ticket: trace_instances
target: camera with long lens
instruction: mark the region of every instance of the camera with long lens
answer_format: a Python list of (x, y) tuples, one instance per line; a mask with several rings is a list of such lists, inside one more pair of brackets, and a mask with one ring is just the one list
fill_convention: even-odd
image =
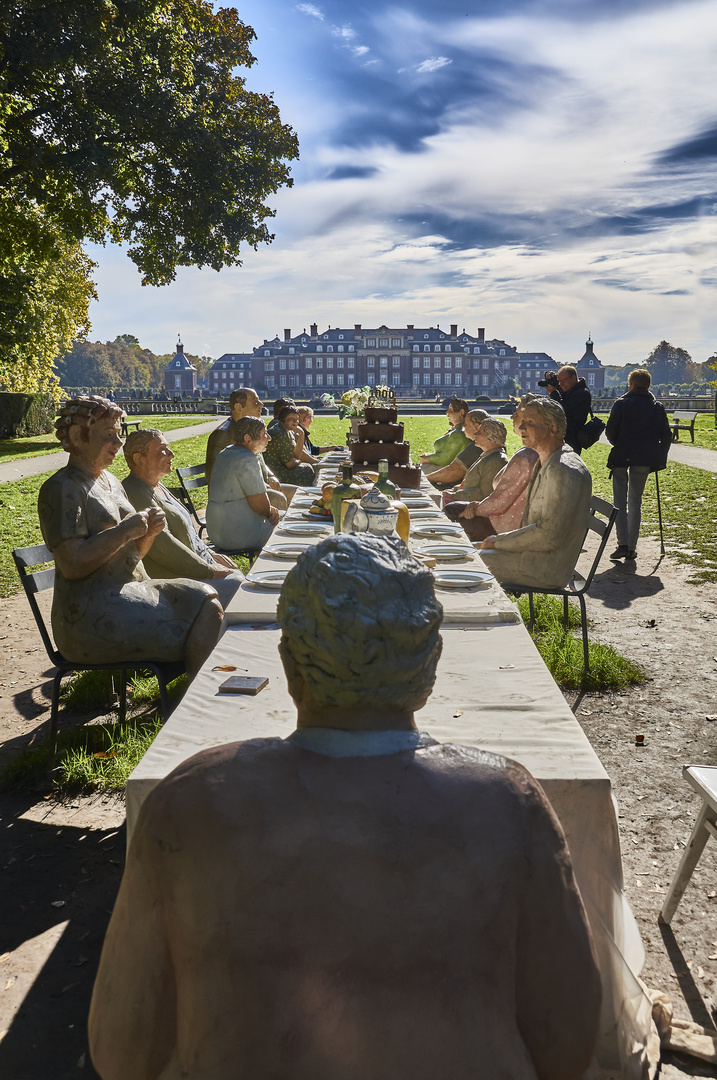
[(552, 389), (558, 389), (559, 385), (557, 375), (554, 371), (549, 370), (544, 372), (544, 380), (538, 381), (538, 386), (544, 388), (550, 387)]

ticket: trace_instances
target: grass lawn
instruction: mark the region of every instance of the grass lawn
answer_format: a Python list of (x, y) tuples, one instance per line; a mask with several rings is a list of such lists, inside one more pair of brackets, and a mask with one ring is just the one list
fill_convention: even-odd
[[(31, 437), (0, 440), (0, 462), (8, 462), (58, 452), (61, 448), (53, 433)], [(183, 427), (187, 427), (215, 420), (218, 424), (221, 418), (206, 414), (202, 416), (193, 415), (151, 416), (142, 417), (142, 427), (152, 427), (165, 431)]]

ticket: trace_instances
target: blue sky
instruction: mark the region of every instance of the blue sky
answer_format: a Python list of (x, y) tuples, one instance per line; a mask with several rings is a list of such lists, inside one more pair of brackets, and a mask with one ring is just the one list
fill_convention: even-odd
[(176, 283), (161, 289), (142, 288), (135, 268), (119, 248), (94, 249), (100, 300), (93, 307), (93, 340), (131, 331), (156, 352), (168, 352), (180, 331), (188, 351), (215, 355), (248, 349), (288, 327), (394, 324), (479, 326), (523, 350), (545, 350), (561, 363), (580, 358), (589, 331), (602, 363), (639, 363), (662, 337), (686, 349), (700, 362), (717, 351), (717, 22), (713, 3), (622, 0), (382, 2), (247, 0), (239, 13), (258, 33), (248, 85), (274, 94), (284, 119), (298, 131), (302, 159), (294, 165), (295, 186), (275, 196), (274, 243), (257, 252), (247, 251), (242, 269), (179, 271)]

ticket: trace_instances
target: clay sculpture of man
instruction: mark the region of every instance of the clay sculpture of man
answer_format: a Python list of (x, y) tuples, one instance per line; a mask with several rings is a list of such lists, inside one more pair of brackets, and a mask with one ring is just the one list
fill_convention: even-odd
[[(232, 392), (229, 398), (230, 416), (210, 434), (207, 442), (205, 466), (206, 480), (210, 482), (214, 464), (220, 452), (228, 446), (234, 445), (233, 424), (245, 416), (260, 417), (263, 409), (263, 404), (256, 391), (250, 388), (241, 388)], [(272, 506), (281, 511), (285, 511), (296, 490), (296, 485), (287, 484), (282, 485), (265, 464), (262, 457), (260, 464), (267, 488), (267, 496)]]
[(539, 457), (530, 480), (520, 528), (488, 537), (481, 545), (481, 557), (500, 583), (560, 589), (567, 585), (576, 564), (588, 526), (592, 484), (591, 475), (586, 465), (564, 442), (566, 420), (563, 408), (549, 397), (532, 401), (525, 407), (519, 429), (524, 446), (535, 450)]
[(520, 764), (478, 750), (440, 744), (416, 729), (413, 717), (430, 695), (441, 650), (440, 610), (430, 575), (399, 540), (338, 534), (303, 553), (285, 583), (279, 603), (282, 659), (297, 712), (297, 729), (286, 739), (257, 739), (202, 751), (156, 786), (143, 805), (102, 956), (91, 1007), (90, 1042), (93, 1061), (103, 1080), (191, 1077), (195, 1080), (498, 1080), (579, 1080), (590, 1062), (596, 1038), (601, 991), (591, 940), (562, 831), (540, 787)]

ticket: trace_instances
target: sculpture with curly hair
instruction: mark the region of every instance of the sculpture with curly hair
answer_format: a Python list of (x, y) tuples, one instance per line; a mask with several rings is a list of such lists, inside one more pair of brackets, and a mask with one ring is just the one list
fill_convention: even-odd
[(71, 452), (69, 433), (70, 426), (76, 425), (82, 429), (81, 437), (86, 441), (89, 427), (100, 420), (110, 417), (116, 420), (123, 416), (123, 410), (103, 396), (97, 395), (87, 395), (68, 399), (61, 404), (59, 413), (55, 421), (55, 435), (65, 451)]

